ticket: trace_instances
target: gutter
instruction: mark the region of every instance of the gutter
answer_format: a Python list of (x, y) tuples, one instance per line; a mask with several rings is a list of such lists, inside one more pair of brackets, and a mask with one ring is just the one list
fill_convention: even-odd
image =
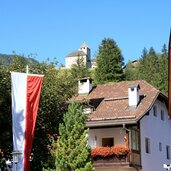
[(95, 123), (93, 120), (93, 123), (89, 122), (86, 123), (86, 127), (90, 128), (94, 127), (98, 127), (101, 126), (101, 127), (105, 126), (103, 127), (108, 126), (115, 126), (129, 124), (137, 124), (137, 121), (133, 120), (131, 121), (123, 121), (111, 122), (113, 121), (105, 122), (99, 122), (95, 121)]

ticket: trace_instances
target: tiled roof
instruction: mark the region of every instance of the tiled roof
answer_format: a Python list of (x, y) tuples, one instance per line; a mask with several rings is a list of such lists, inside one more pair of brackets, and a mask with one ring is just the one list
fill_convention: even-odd
[[(74, 99), (79, 101), (81, 100), (83, 101), (95, 99), (103, 99), (96, 109), (93, 113), (89, 115), (89, 119), (88, 125), (103, 124), (115, 123), (115, 125), (117, 120), (118, 124), (120, 122), (128, 122), (133, 121), (137, 122), (142, 116), (148, 112), (148, 111), (152, 106), (155, 100), (156, 100), (160, 93), (160, 91), (145, 81), (141, 80), (137, 80), (139, 81), (128, 81), (116, 83), (112, 83), (101, 85), (99, 85), (92, 90), (88, 95), (79, 95)], [(137, 107), (135, 108), (130, 108), (128, 104), (128, 86), (131, 85), (139, 85), (140, 87), (140, 101)]]
[(82, 51), (74, 51), (70, 53), (65, 57), (69, 57), (82, 56), (86, 56), (86, 54)]

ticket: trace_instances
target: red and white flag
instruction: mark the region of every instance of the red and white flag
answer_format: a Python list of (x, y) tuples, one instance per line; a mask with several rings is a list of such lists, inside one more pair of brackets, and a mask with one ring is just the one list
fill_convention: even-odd
[(19, 161), (17, 164), (17, 171), (29, 171), (30, 169), (30, 158), (32, 146), (33, 139), (34, 135), (34, 131), (36, 120), (38, 108), (40, 96), (41, 88), (42, 87), (43, 75), (26, 74), (26, 73), (11, 72), (12, 86), (12, 118), (13, 140), (13, 150), (21, 152), (21, 156), (19, 157)]

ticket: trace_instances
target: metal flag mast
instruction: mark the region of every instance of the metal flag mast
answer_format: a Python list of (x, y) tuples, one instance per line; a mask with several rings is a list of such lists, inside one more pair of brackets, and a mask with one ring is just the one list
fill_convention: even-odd
[(27, 75), (29, 71), (29, 68), (27, 64), (26, 66), (26, 71)]

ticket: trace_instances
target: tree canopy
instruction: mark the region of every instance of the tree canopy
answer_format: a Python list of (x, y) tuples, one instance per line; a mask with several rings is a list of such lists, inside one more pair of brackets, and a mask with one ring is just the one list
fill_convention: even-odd
[(64, 116), (64, 118), (63, 123), (60, 124), (59, 129), (59, 137), (57, 141), (54, 145), (53, 152), (55, 159), (56, 170), (61, 171), (93, 171), (92, 162), (90, 156), (90, 148), (87, 144), (88, 138), (88, 131), (89, 130), (85, 129), (86, 116), (83, 112), (82, 108), (78, 103), (74, 102), (73, 102), (69, 105), (68, 110)]
[(11, 157), (12, 147), (12, 132), (11, 97), (11, 84), (10, 71), (26, 72), (26, 65), (29, 65), (29, 73), (38, 74), (45, 74), (43, 82), (37, 119), (35, 130), (35, 134), (33, 143), (32, 156), (31, 166), (31, 170), (41, 171), (43, 167), (52, 164), (49, 160), (50, 152), (48, 147), (51, 143), (49, 136), (58, 133), (58, 128), (59, 124), (62, 120), (64, 114), (66, 110), (66, 102), (74, 93), (73, 82), (72, 75), (66, 70), (60, 70), (55, 68), (55, 64), (50, 62), (50, 63), (45, 62), (37, 63), (30, 61), (25, 60), (23, 57), (17, 57), (8, 65), (0, 65), (0, 85), (1, 89), (0, 94), (0, 132), (1, 136), (0, 141), (0, 148), (3, 152), (5, 158), (7, 159)]
[[(82, 114), (82, 108), (77, 104), (73, 104), (69, 106), (67, 114), (66, 112), (67, 108), (66, 102), (70, 97), (76, 93), (78, 78), (90, 76), (90, 72), (86, 66), (81, 61), (77, 61), (77, 64), (71, 69), (59, 69), (55, 68), (56, 62), (35, 62), (35, 60), (26, 60), (24, 57), (16, 56), (12, 59), (10, 58), (8, 65), (4, 65), (4, 63), (0, 62), (0, 136), (1, 134), (0, 143), (0, 162), (3, 163), (2, 157), (7, 159), (11, 157), (12, 147), (12, 132), (11, 99), (11, 84), (10, 71), (26, 72), (26, 65), (29, 65), (29, 73), (44, 74), (44, 78), (36, 124), (32, 153), (31, 170), (34, 171), (41, 171), (42, 168), (55, 167), (54, 159), (61, 170), (63, 171), (62, 168), (79, 171), (93, 170), (89, 156), (89, 148), (87, 145), (86, 147), (87, 139), (86, 135), (88, 131), (83, 129), (85, 125), (86, 118)], [(97, 67), (94, 72), (91, 70), (93, 76), (96, 83), (102, 83), (114, 81), (119, 81), (123, 80), (125, 75), (126, 80), (134, 80), (141, 79), (145, 80), (157, 88), (162, 92), (167, 95), (168, 91), (168, 61), (166, 44), (164, 45), (160, 53), (156, 53), (152, 47), (148, 50), (144, 48), (141, 56), (136, 63), (129, 62), (125, 68), (123, 74), (123, 57), (119, 48), (113, 39), (108, 38), (103, 40), (99, 48), (96, 61), (97, 61)], [(49, 147), (52, 145), (52, 137), (56, 137), (56, 133), (61, 135), (56, 144), (61, 148), (56, 151), (58, 155), (54, 158), (52, 158)], [(67, 154), (68, 156), (62, 156), (59, 154)], [(64, 113), (65, 114), (64, 121), (63, 119)]]
[(130, 62), (126, 65), (125, 72), (126, 80), (137, 80), (137, 79), (141, 80), (145, 80), (157, 88), (166, 95), (168, 94), (168, 62), (167, 49), (165, 43), (160, 53), (156, 53), (153, 47), (150, 48), (149, 51), (145, 48), (143, 49), (142, 54), (140, 58), (134, 66), (134, 64)]
[(95, 71), (95, 79), (98, 83), (102, 83), (106, 82), (115, 81), (117, 82), (123, 80), (124, 76), (123, 71), (124, 59), (118, 46), (114, 40), (109, 38), (104, 38), (106, 39), (103, 39), (99, 48), (96, 61), (97, 63), (97, 67)]

